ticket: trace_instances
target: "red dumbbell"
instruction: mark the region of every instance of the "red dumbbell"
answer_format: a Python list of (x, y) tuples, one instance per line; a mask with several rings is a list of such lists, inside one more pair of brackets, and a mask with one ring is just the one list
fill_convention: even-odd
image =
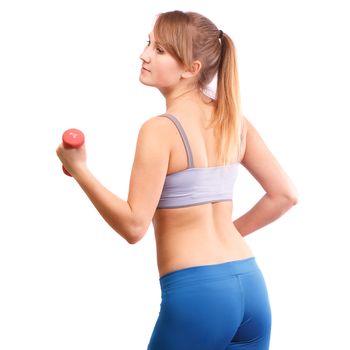
[[(83, 145), (85, 140), (83, 132), (77, 129), (72, 128), (65, 131), (62, 136), (62, 139), (64, 147), (71, 148), (78, 148)], [(63, 171), (66, 175), (71, 176), (71, 174), (62, 166)]]

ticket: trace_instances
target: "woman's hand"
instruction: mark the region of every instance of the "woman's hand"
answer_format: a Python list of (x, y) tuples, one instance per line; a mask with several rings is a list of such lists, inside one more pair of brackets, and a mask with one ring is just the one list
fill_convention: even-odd
[(56, 151), (57, 155), (61, 161), (64, 167), (73, 177), (81, 170), (86, 168), (86, 155), (85, 144), (84, 144), (78, 148), (66, 147), (61, 143), (58, 147)]

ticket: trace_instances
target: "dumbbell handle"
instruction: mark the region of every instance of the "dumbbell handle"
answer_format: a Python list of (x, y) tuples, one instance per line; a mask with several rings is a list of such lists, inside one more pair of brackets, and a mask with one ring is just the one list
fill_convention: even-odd
[[(72, 128), (65, 131), (62, 136), (62, 139), (64, 147), (71, 148), (77, 148), (81, 147), (84, 143), (85, 139), (83, 132), (77, 129)], [(62, 169), (65, 174), (69, 176), (73, 176), (65, 169), (62, 165)]]

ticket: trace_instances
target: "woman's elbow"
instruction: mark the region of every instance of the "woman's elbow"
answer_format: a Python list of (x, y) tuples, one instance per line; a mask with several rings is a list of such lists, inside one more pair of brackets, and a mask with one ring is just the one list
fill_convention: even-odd
[(275, 202), (278, 207), (283, 208), (284, 212), (290, 208), (298, 203), (298, 197), (297, 193), (293, 192), (282, 192), (280, 193), (274, 193), (276, 194), (267, 193), (267, 195), (271, 200)]
[(297, 190), (293, 183), (288, 183), (288, 184), (280, 189), (279, 193), (279, 197), (282, 198), (283, 202), (285, 202), (287, 206), (291, 207), (297, 204), (299, 200), (299, 195)]
[(283, 198), (286, 203), (287, 206), (291, 207), (297, 204), (299, 200), (299, 198), (297, 192), (290, 192), (283, 194)]

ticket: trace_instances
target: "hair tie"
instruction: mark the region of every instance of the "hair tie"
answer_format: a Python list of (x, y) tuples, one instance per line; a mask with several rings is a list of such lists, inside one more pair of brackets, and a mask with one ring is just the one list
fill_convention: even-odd
[(221, 30), (219, 30), (219, 37), (218, 35), (219, 39), (222, 39), (223, 35), (223, 31)]

